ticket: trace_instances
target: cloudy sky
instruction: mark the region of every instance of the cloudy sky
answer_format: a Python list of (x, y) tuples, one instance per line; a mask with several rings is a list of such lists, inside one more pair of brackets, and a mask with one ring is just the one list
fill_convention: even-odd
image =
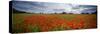
[(33, 13), (41, 13), (39, 12), (46, 13), (56, 13), (54, 12), (59, 13), (65, 12), (68, 13), (80, 14), (81, 13), (91, 13), (96, 12), (96, 7), (97, 9), (96, 5), (85, 5), (71, 4), (61, 3), (57, 3), (43, 2), (38, 2), (24, 1), (13, 1), (13, 6), (12, 7), (17, 10), (28, 12)]

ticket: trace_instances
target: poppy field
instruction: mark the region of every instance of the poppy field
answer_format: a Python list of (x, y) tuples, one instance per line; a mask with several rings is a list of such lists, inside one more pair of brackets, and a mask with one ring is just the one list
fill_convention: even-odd
[(86, 29), (97, 28), (97, 18), (96, 14), (13, 14), (12, 17), (12, 21), (13, 19), (12, 24), (12, 32), (15, 33), (20, 33), (33, 32), (42, 32), (53, 31), (57, 31), (70, 30), (82, 29)]

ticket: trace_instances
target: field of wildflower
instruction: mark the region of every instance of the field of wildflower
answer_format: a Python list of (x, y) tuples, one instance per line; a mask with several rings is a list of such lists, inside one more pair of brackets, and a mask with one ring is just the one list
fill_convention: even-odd
[(69, 30), (81, 29), (85, 29), (96, 28), (97, 26), (97, 19), (96, 14), (13, 14), (12, 18), (13, 16), (12, 21), (13, 19), (12, 24), (12, 32), (15, 33), (20, 33), (33, 32), (43, 32), (52, 31), (56, 31)]

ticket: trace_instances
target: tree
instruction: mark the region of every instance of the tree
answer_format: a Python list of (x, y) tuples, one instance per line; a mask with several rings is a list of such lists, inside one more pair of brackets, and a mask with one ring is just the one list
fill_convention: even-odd
[(62, 12), (62, 14), (66, 14), (66, 12)]

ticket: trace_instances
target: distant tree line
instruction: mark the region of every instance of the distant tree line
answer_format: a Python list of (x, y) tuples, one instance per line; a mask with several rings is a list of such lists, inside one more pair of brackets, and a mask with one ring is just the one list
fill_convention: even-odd
[[(80, 13), (83, 14), (97, 14), (97, 10), (96, 12), (90, 13)], [(74, 13), (69, 13), (63, 12), (60, 14), (72, 14)]]

